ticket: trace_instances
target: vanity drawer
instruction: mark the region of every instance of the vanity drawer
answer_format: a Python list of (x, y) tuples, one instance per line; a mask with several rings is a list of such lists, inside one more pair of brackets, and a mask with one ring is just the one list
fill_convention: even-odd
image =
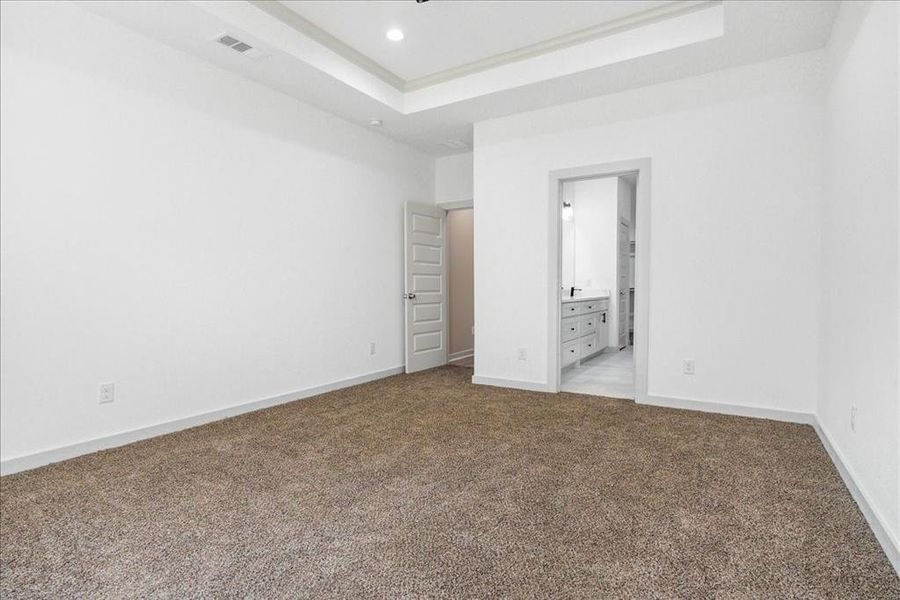
[(581, 320), (577, 317), (573, 317), (571, 318), (566, 318), (561, 320), (561, 338), (563, 342), (575, 339), (581, 335)]
[(579, 317), (580, 327), (579, 333), (582, 336), (597, 332), (598, 324), (601, 318), (601, 313), (596, 313), (594, 314), (590, 314)]
[(568, 303), (563, 303), (561, 306), (561, 317), (564, 318), (577, 315), (581, 313), (581, 308), (579, 303), (570, 302)]
[(579, 354), (580, 358), (585, 358), (599, 351), (599, 337), (595, 334), (582, 338), (578, 341), (580, 345)]
[(579, 358), (579, 340), (574, 340), (569, 342), (562, 344), (561, 351), (561, 357), (562, 367), (568, 366), (577, 362)]
[(599, 311), (608, 309), (608, 299), (600, 299), (596, 300), (590, 300), (578, 303), (579, 305), (579, 313), (583, 314), (599, 312)]

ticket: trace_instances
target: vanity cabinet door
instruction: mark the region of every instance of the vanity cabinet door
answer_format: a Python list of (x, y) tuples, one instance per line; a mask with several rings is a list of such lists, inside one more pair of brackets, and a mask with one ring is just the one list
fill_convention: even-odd
[(562, 367), (566, 367), (577, 362), (579, 358), (579, 340), (572, 340), (572, 341), (564, 343), (561, 348), (561, 355)]
[(598, 352), (601, 348), (598, 340), (598, 336), (595, 334), (584, 337), (580, 339), (580, 347), (579, 351), (581, 358), (586, 358)]
[(561, 334), (563, 343), (564, 342), (575, 339), (581, 335), (581, 325), (580, 321), (576, 316), (571, 318), (562, 319)]
[(597, 331), (598, 323), (600, 316), (599, 312), (580, 317), (580, 335), (584, 336)]
[(608, 312), (604, 312), (597, 314), (597, 321), (598, 349), (606, 348), (609, 344), (609, 333)]

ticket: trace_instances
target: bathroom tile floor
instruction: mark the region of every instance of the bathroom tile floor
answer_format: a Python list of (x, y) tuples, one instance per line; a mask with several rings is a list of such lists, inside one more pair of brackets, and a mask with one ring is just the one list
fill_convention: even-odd
[(629, 346), (626, 350), (615, 352), (604, 352), (578, 365), (568, 368), (562, 372), (560, 389), (563, 391), (617, 398), (634, 399), (634, 374), (633, 351)]

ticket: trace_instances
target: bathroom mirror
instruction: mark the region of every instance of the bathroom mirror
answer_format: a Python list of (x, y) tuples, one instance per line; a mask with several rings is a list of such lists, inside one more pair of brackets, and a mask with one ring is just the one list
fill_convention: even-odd
[[(628, 262), (620, 254), (628, 252), (628, 234), (633, 220), (631, 214), (634, 186), (624, 177), (612, 176), (563, 182), (559, 217), (561, 221), (561, 264), (560, 285), (562, 295), (568, 297), (572, 287), (576, 288), (576, 296), (590, 294), (597, 295), (624, 286), (627, 280), (619, 281), (621, 273), (617, 267), (619, 262)], [(618, 243), (619, 238), (623, 240), (623, 250)], [(620, 227), (625, 227), (625, 234), (620, 234)]]
[(575, 235), (574, 208), (571, 202), (564, 200), (561, 212), (561, 259), (562, 263), (561, 276), (561, 286), (565, 291), (575, 286)]

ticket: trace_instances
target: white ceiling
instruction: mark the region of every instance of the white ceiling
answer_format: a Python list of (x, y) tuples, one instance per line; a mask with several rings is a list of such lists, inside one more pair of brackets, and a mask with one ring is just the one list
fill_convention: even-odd
[[(81, 3), (86, 8), (169, 45), (363, 126), (372, 118), (384, 121), (378, 132), (438, 157), (462, 151), (441, 145), (450, 139), (472, 143), (473, 122), (616, 92), (820, 48), (827, 43), (839, 3), (831, 0), (787, 1), (725, 1), (723, 12), (719, 6), (720, 33), (699, 39), (674, 26), (659, 36), (681, 39), (682, 43), (670, 44), (654, 51), (646, 37), (668, 23), (645, 26), (644, 41), (636, 46), (633, 36), (642, 32), (631, 30), (588, 43), (604, 43), (616, 53), (619, 44), (636, 51), (585, 69), (571, 70), (572, 61), (549, 52), (532, 57), (545, 68), (543, 76), (523, 60), (414, 91), (412, 95), (429, 95), (430, 104), (421, 101), (413, 110), (408, 108), (409, 95), (359, 64), (349, 61), (320, 42), (287, 25), (254, 2), (187, 1), (155, 2), (98, 1)], [(234, 34), (265, 52), (263, 58), (250, 59), (214, 42), (223, 31)], [(508, 28), (521, 30), (521, 40), (534, 31), (534, 24), (520, 19), (503, 24)], [(464, 42), (442, 42), (447, 48), (432, 47), (432, 51), (464, 56)], [(540, 75), (531, 79), (503, 81), (504, 69)], [(495, 86), (478, 89), (467, 80), (481, 76)], [(460, 5), (458, 16), (465, 23), (465, 11), (481, 3), (449, 2)], [(514, 7), (531, 3), (510, 0), (500, 3)], [(412, 0), (396, 3), (422, 9)], [(363, 27), (367, 19), (358, 17), (355, 28)], [(467, 94), (452, 94), (458, 91), (464, 85)], [(275, 7), (295, 15), (281, 4)], [(477, 27), (474, 21), (462, 27)], [(436, 0), (424, 4), (443, 4)]]
[[(672, 1), (630, 1), (610, 0), (593, 2), (561, 0), (517, 2), (513, 1), (479, 2), (434, 0), (420, 4), (412, 1), (289, 1), (281, 2), (295, 12), (404, 80), (413, 80), (512, 51), (667, 4)], [(402, 29), (406, 37), (402, 42), (391, 42), (385, 38), (385, 31), (394, 27)]]

